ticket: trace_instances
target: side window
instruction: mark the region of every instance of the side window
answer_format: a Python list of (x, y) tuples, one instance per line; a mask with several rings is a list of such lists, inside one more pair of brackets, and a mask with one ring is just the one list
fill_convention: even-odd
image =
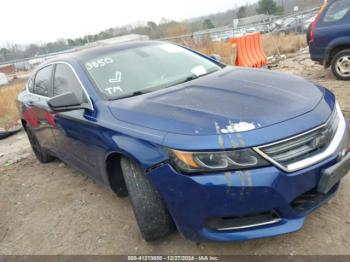
[(323, 20), (325, 21), (323, 22), (336, 22), (342, 20), (350, 10), (350, 0), (339, 0), (332, 3), (326, 12), (326, 13)]
[(52, 66), (47, 66), (37, 72), (34, 83), (34, 89), (33, 93), (43, 96), (47, 96), (48, 97), (50, 93), (51, 78), (52, 72)]
[(85, 94), (83, 89), (78, 80), (76, 76), (72, 70), (68, 65), (64, 64), (58, 64), (57, 63), (54, 77), (54, 81), (53, 96), (56, 96), (67, 92), (71, 92), (75, 93), (78, 98), (82, 98), (85, 103), (89, 102), (88, 101)]

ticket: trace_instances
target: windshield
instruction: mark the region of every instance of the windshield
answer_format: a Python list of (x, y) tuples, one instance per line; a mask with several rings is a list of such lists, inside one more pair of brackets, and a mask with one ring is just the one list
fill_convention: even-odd
[(84, 66), (100, 91), (107, 99), (116, 99), (145, 93), (164, 88), (194, 79), (216, 71), (220, 69), (218, 65), (211, 61), (184, 48), (172, 44), (164, 43), (138, 47), (110, 53), (85, 62)]

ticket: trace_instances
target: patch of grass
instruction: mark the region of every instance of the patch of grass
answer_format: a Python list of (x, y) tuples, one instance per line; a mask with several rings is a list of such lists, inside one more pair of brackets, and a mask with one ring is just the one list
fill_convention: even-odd
[(24, 81), (17, 81), (13, 83), (8, 85), (2, 86), (0, 86), (0, 128), (8, 129), (16, 125), (19, 120), (18, 101), (17, 103), (16, 98), (18, 94), (24, 87), (26, 82)]
[(262, 42), (263, 48), (267, 56), (271, 56), (277, 54), (277, 51), (275, 46), (277, 46), (280, 51), (281, 54), (284, 54), (293, 53), (302, 48), (303, 48), (307, 47), (306, 36), (303, 34), (290, 34), (286, 35), (280, 34), (281, 35), (276, 35), (272, 36), (264, 35), (262, 37)]
[[(267, 56), (278, 55), (277, 46), (281, 54), (293, 53), (298, 50), (307, 46), (306, 39), (305, 35), (290, 34), (286, 35), (281, 34), (272, 36), (268, 35), (262, 35), (262, 42), (263, 48)], [(194, 41), (190, 38), (176, 41), (178, 43), (208, 55), (212, 54), (216, 54), (220, 55), (225, 63), (231, 64), (231, 44), (227, 41), (221, 41), (215, 42), (211, 41), (209, 37), (208, 37), (198, 41)]]

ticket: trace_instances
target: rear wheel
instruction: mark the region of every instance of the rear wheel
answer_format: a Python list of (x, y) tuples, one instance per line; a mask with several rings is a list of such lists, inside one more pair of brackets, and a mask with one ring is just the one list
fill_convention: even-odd
[(132, 161), (126, 158), (121, 158), (121, 166), (129, 195), (136, 219), (143, 237), (147, 241), (152, 241), (165, 236), (175, 231), (175, 225), (166, 207), (160, 197), (158, 193), (147, 178), (142, 170)]
[(47, 151), (42, 148), (39, 142), (39, 141), (32, 130), (28, 127), (26, 127), (25, 130), (26, 132), (30, 143), (33, 151), (37, 159), (42, 163), (47, 163), (55, 159), (54, 158), (54, 157), (49, 154), (48, 153)]
[(346, 49), (337, 53), (333, 58), (332, 61), (332, 70), (337, 79), (342, 80), (346, 80), (346, 81), (350, 80), (350, 49)]

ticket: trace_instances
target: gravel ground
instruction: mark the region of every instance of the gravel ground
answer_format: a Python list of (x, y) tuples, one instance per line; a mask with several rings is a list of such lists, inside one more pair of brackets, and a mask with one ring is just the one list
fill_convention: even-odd
[[(273, 238), (223, 244), (207, 243), (198, 244), (185, 240), (177, 233), (155, 243), (146, 243), (140, 236), (128, 198), (120, 199), (113, 195), (110, 191), (78, 172), (58, 161), (44, 165), (37, 162), (32, 154), (26, 135), (22, 132), (0, 142), (0, 254), (156, 254), (270, 254), (285, 254), (289, 255), (306, 254), (350, 254), (350, 176), (345, 178), (336, 197), (327, 204), (309, 216), (303, 229), (299, 232)], [(288, 58), (273, 69), (293, 73), (320, 82), (335, 92), (345, 112), (350, 112), (350, 83), (336, 81), (330, 72), (325, 70), (308, 59), (308, 54), (302, 52)]]

